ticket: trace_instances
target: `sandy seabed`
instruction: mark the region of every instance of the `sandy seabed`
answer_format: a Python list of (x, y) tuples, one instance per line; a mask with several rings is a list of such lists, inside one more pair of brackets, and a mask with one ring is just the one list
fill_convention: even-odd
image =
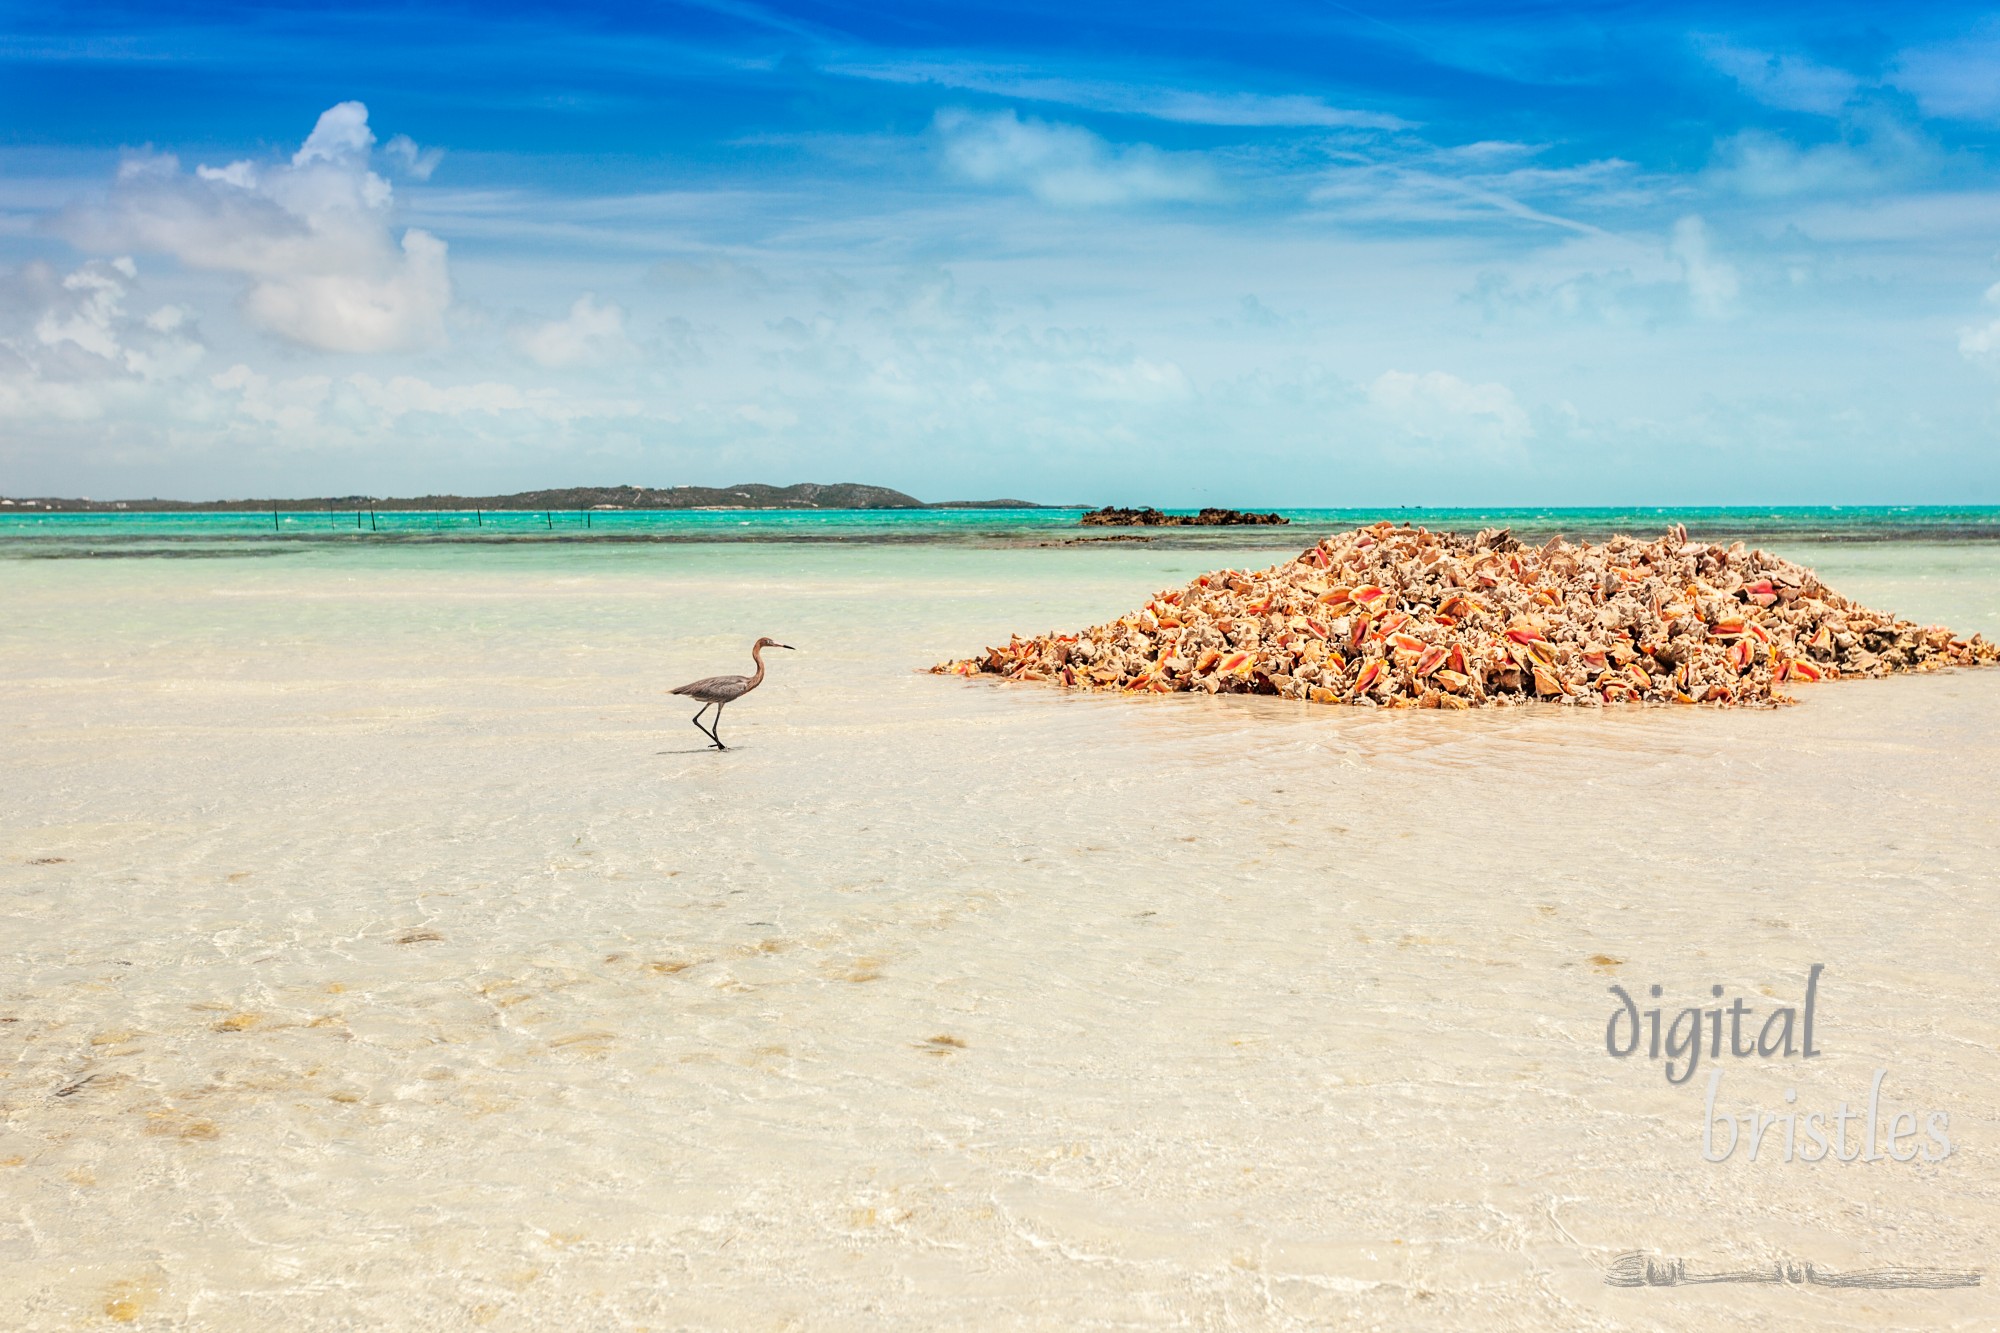
[[(1251, 699), (1085, 697), (920, 675), (913, 670), (980, 636), (1087, 621), (1212, 564), (1202, 552), (691, 549), (667, 551), (316, 551), (259, 560), (10, 561), (0, 581), (0, 1327), (209, 1329), (1991, 1328), (2000, 1317), (2000, 1072), (1993, 850), (2000, 845), (2000, 672), (1820, 685), (1781, 714), (1668, 709), (1393, 715)], [(1946, 1114), (1952, 1155), (1935, 1162), (1702, 1159), (1709, 1069), (1725, 1113), (1861, 1107), (1880, 1068), (1882, 1110)], [(1709, 1058), (1679, 1087), (1655, 1060), (1606, 1055), (1614, 983), (1649, 1005), (1797, 1004), (1817, 962), (1816, 1060)], [(1992, 635), (2000, 612), (2000, 550), (1792, 551), (1871, 603)], [(1605, 1280), (1629, 1251), (1711, 1272), (1781, 1263), (1985, 1272), (1979, 1288), (1880, 1291), (1801, 1284), (1617, 1288)], [(731, 754), (708, 754), (666, 686), (747, 665), (747, 640), (766, 632), (802, 648), (721, 723)]]

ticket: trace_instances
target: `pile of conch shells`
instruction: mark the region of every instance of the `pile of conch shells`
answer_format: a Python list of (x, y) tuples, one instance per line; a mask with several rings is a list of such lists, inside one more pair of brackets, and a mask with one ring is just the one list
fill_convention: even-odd
[(1691, 541), (1680, 526), (1651, 543), (1620, 535), (1598, 545), (1555, 540), (1541, 547), (1523, 546), (1502, 529), (1464, 536), (1384, 523), (1328, 537), (1293, 561), (1256, 572), (1218, 571), (1156, 596), (1137, 612), (1078, 633), (1025, 638), (931, 670), (1104, 690), (1270, 694), (1313, 702), (1398, 707), (1461, 708), (1544, 701), (1573, 705), (1648, 702), (1770, 707), (1795, 701), (1783, 689), (1800, 683), (1992, 663), (2000, 650), (1977, 635), (1967, 639), (1856, 605), (1825, 588), (1810, 570), (1766, 552)]

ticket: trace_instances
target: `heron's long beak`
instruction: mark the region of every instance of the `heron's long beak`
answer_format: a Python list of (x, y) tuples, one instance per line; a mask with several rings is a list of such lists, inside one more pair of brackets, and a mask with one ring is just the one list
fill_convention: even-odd
[(772, 646), (797, 651), (792, 645), (782, 644), (773, 644)]

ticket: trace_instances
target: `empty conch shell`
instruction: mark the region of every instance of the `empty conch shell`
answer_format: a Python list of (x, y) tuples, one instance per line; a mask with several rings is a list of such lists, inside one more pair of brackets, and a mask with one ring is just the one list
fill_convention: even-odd
[[(2000, 652), (1983, 638), (1918, 627), (1834, 595), (1810, 571), (1764, 552), (1687, 541), (1681, 534), (1645, 544), (1623, 536), (1603, 545), (1554, 542), (1540, 549), (1521, 547), (1504, 531), (1435, 534), (1386, 522), (1328, 537), (1294, 561), (1254, 573), (1221, 569), (1154, 596), (1132, 614), (1078, 633), (1022, 638), (934, 669), (941, 672), (1046, 681), (1076, 688), (1278, 694), (1302, 701), (1447, 708), (1517, 704), (1540, 698), (1570, 706), (1638, 702), (1771, 707), (1792, 702), (1781, 684), (1993, 663)], [(1326, 589), (1329, 570), (1342, 570), (1342, 585)]]

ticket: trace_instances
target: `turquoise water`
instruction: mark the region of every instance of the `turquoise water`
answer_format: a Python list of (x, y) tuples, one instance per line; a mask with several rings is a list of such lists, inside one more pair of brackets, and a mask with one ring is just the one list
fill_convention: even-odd
[(1040, 545), (1055, 542), (1112, 541), (1210, 549), (1302, 544), (1318, 532), (1389, 519), (1439, 529), (1511, 528), (1524, 539), (1539, 541), (1558, 535), (1592, 540), (1619, 531), (1649, 534), (1672, 522), (1682, 522), (1698, 537), (1769, 542), (2000, 541), (2000, 506), (1700, 507), (1635, 506), (1590, 508), (1357, 508), (1281, 509), (1291, 528), (1112, 529), (1079, 527), (1080, 509), (947, 510), (549, 511), (194, 513), (177, 512), (45, 513), (0, 512), (0, 555), (140, 554), (144, 548), (186, 549), (211, 543), (384, 542), (824, 542), (878, 544)]

